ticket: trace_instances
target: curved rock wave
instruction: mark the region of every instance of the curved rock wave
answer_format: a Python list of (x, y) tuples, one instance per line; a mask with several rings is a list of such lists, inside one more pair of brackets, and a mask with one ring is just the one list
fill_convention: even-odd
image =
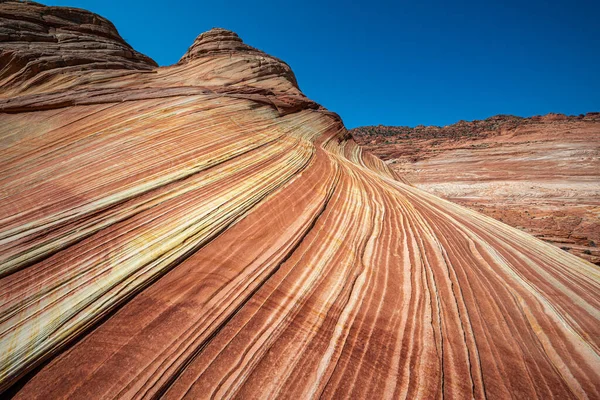
[(410, 186), (380, 160), (362, 151), (349, 136), (339, 117), (303, 96), (287, 65), (255, 49), (247, 48), (229, 31), (215, 30), (202, 35), (178, 65), (145, 71), (85, 70), (53, 76), (42, 85), (5, 93), (0, 110), (0, 389), (18, 398), (255, 398), (260, 397), (333, 398), (509, 398), (599, 398), (600, 272), (597, 267), (509, 226)]

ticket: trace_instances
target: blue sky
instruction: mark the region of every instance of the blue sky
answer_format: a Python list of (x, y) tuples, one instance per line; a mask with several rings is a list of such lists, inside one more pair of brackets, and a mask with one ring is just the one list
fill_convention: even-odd
[(48, 5), (64, 5), (88, 9), (111, 20), (125, 39), (136, 49), (150, 56), (161, 65), (173, 64), (182, 56), (198, 34), (216, 26), (234, 30), (249, 44), (286, 61), (294, 70), (301, 88), (307, 96), (341, 115), (347, 127), (366, 125), (445, 125), (461, 120), (481, 119), (500, 113), (526, 116), (556, 112), (576, 114), (600, 110), (600, 1), (421, 1), (295, 1), (181, 0), (159, 1), (63, 0), (51, 1), (37, 0)]

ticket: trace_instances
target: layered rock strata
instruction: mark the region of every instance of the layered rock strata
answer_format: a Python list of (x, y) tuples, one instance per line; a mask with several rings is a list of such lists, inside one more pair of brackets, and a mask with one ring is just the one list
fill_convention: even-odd
[(568, 116), (557, 114), (528, 118), (500, 115), (480, 121), (462, 122), (444, 127), (361, 127), (351, 131), (358, 143), (387, 162), (390, 166), (417, 187), (498, 219), (596, 264), (600, 264), (600, 113), (589, 113), (579, 116)]
[[(0, 391), (16, 398), (324, 398), (592, 398), (600, 396), (599, 354), (600, 274), (597, 267), (505, 224), (415, 188), (377, 158), (364, 152), (349, 136), (339, 117), (303, 96), (288, 66), (264, 53), (244, 47), (231, 32), (215, 30), (201, 36), (177, 65), (140, 71), (127, 68), (70, 70), (48, 76), (40, 85), (17, 85), (1, 89), (0, 115)], [(41, 6), (3, 2), (0, 9), (14, 20)]]

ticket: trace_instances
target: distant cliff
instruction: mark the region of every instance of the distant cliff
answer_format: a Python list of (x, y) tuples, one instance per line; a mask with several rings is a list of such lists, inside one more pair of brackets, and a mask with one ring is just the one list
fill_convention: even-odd
[[(591, 112), (575, 116), (568, 116), (563, 114), (551, 113), (543, 116), (521, 117), (510, 115), (497, 115), (482, 120), (466, 121), (462, 120), (456, 123), (442, 127), (419, 125), (415, 127), (399, 126), (386, 126), (382, 125), (357, 127), (349, 131), (359, 144), (366, 146), (399, 143), (404, 141), (430, 139), (456, 140), (468, 138), (475, 138), (488, 137), (492, 135), (498, 135), (525, 125), (534, 125), (583, 121), (589, 121), (596, 122), (600, 121), (600, 112)], [(376, 154), (386, 154), (386, 147), (370, 147)], [(405, 146), (409, 143), (401, 143)]]

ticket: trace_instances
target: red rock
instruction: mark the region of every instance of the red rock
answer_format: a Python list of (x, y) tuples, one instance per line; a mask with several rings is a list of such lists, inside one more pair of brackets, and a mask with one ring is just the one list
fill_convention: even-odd
[(594, 119), (594, 113), (588, 113), (585, 118), (569, 117), (562, 114), (551, 114), (541, 117), (524, 118), (502, 115), (491, 117), (483, 121), (464, 122), (442, 128), (362, 127), (351, 131), (356, 140), (370, 151), (388, 162), (390, 166), (418, 187), (490, 216), (523, 230), (591, 262), (600, 263), (600, 220), (598, 216), (600, 193), (600, 118)]
[(17, 86), (23, 91), (29, 86), (40, 85), (58, 75), (70, 72), (78, 74), (85, 71), (106, 69), (149, 70), (157, 66), (155, 62), (144, 55), (133, 50), (120, 36), (112, 23), (99, 15), (80, 9), (57, 7), (47, 7), (29, 0), (25, 8), (20, 2), (6, 1), (0, 6), (0, 16), (2, 20), (0, 28), (0, 85), (8, 95), (7, 88)]
[[(142, 61), (139, 68), (51, 68), (18, 83), (0, 89), (0, 391), (17, 399), (174, 398), (332, 398), (510, 398), (591, 398), (600, 396), (598, 360), (600, 284), (597, 267), (511, 227), (411, 186), (378, 158), (364, 153), (348, 134), (339, 117), (303, 96), (287, 64), (240, 42), (232, 32), (214, 30), (200, 36), (178, 65), (147, 70)], [(12, 20), (23, 20), (43, 9), (40, 5), (1, 3), (0, 10)], [(81, 15), (82, 11), (59, 8), (55, 17)]]

